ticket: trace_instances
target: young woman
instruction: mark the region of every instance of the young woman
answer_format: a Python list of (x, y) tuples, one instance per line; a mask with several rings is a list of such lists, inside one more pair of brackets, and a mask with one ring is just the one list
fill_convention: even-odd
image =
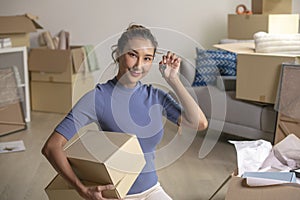
[(158, 200), (171, 199), (165, 192), (159, 184), (154, 165), (154, 154), (156, 146), (161, 140), (163, 133), (163, 115), (175, 124), (182, 125), (198, 130), (204, 130), (207, 126), (207, 121), (205, 116), (202, 111), (184, 87), (180, 80), (178, 75), (181, 59), (171, 52), (163, 55), (160, 63), (160, 71), (165, 80), (173, 89), (182, 105), (180, 105), (168, 94), (163, 91), (141, 83), (140, 80), (147, 75), (151, 67), (156, 51), (158, 44), (150, 30), (140, 25), (131, 25), (121, 36), (112, 55), (119, 67), (117, 75), (110, 80), (103, 84), (99, 84), (91, 91), (81, 98), (78, 102), (68, 114), (56, 128), (43, 147), (42, 152), (59, 174), (74, 187), (83, 198), (90, 200), (97, 200), (104, 199), (102, 196), (102, 191), (112, 189), (112, 185), (102, 185), (94, 187), (87, 187), (82, 184), (72, 169), (63, 150), (63, 148), (67, 141), (73, 137), (81, 127), (93, 122), (97, 123), (100, 129), (104, 131), (123, 132), (127, 132), (136, 134), (145, 155), (146, 165), (134, 183), (125, 199), (139, 199)]

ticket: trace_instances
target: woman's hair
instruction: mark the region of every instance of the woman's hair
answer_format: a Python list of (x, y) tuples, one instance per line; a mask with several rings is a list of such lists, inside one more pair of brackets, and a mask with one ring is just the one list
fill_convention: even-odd
[(118, 41), (117, 45), (115, 45), (113, 46), (112, 57), (115, 62), (119, 61), (118, 60), (117, 56), (120, 56), (116, 53), (123, 53), (124, 48), (128, 42), (130, 40), (134, 38), (141, 38), (145, 39), (150, 40), (154, 48), (154, 54), (155, 54), (158, 44), (158, 43), (155, 38), (152, 34), (150, 30), (141, 25), (131, 24), (122, 34)]

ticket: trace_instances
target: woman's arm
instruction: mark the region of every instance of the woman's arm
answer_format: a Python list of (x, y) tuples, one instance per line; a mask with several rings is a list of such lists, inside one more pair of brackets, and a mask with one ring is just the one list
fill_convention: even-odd
[(69, 163), (65, 153), (63, 149), (67, 141), (66, 138), (57, 132), (54, 131), (50, 137), (49, 137), (44, 146), (42, 149), (42, 153), (48, 160), (58, 173), (73, 186), (82, 197), (89, 200), (89, 199), (94, 200), (100, 200), (104, 199), (102, 196), (102, 191), (105, 190), (113, 189), (113, 185), (98, 186), (92, 187), (88, 187), (84, 186), (74, 172), (70, 164)]
[[(188, 92), (180, 80), (178, 75), (181, 59), (177, 57), (174, 53), (168, 52), (167, 55), (164, 55), (160, 64), (160, 70), (163, 76), (167, 82), (172, 88), (176, 94), (184, 110), (179, 123), (181, 123), (191, 128), (199, 130), (203, 130), (207, 128), (208, 124), (207, 120), (203, 112), (199, 106)], [(164, 65), (167, 67), (162, 67)]]

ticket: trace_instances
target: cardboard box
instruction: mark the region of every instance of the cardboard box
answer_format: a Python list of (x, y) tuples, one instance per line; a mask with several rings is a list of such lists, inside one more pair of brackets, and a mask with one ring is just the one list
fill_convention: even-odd
[(76, 73), (82, 72), (86, 67), (86, 62), (85, 55), (83, 47), (79, 46), (74, 46), (69, 50), (54, 50), (50, 49), (40, 48), (31, 49), (29, 53), (29, 58), (28, 63), (32, 82), (33, 81), (38, 81), (61, 82), (69, 83), (74, 82), (76, 77)]
[(230, 180), (228, 189), (227, 191), (225, 200), (240, 200), (241, 198), (244, 200), (265, 200), (276, 199), (280, 200), (282, 199), (295, 200), (299, 199), (300, 193), (300, 184), (290, 183), (287, 185), (266, 186), (260, 187), (250, 187), (246, 185), (245, 180), (244, 178), (238, 177), (237, 176), (233, 174)]
[(251, 3), (252, 10), (253, 14), (292, 14), (292, 0), (252, 0)]
[(23, 14), (25, 15), (9, 16), (0, 16), (0, 38), (11, 38), (12, 43), (12, 47), (25, 46), (30, 47), (30, 42), (29, 33), (32, 32), (36, 32), (38, 28), (39, 29), (43, 29), (41, 28), (43, 27), (36, 22), (37, 18), (38, 17), (28, 14)]
[(73, 105), (87, 92), (93, 88), (95, 84), (92, 76), (88, 75), (78, 74), (78, 78), (73, 77), (74, 82), (70, 83), (50, 82), (40, 81), (30, 81), (31, 91), (31, 107), (33, 111), (53, 112), (58, 113), (68, 113)]
[(295, 55), (279, 54), (272, 54), (254, 53), (254, 43), (236, 43), (234, 44), (228, 44), (214, 45), (215, 47), (237, 53), (237, 63), (236, 94), (236, 98), (240, 99), (253, 101), (257, 102), (274, 104), (276, 100), (277, 91), (282, 63), (287, 62), (294, 63), (299, 61), (299, 57)]
[(268, 33), (285, 34), (297, 34), (299, 30), (299, 14), (280, 14), (260, 15), (256, 14), (252, 15), (244, 15), (228, 14), (228, 38), (231, 39), (249, 40), (253, 40), (253, 36), (256, 32), (263, 31)]
[(8, 104), (8, 105), (0, 107), (0, 136), (4, 135), (18, 131), (26, 129), (26, 125), (20, 101), (16, 103)]
[[(65, 151), (71, 165), (78, 177), (86, 182), (95, 183), (99, 185), (113, 184), (116, 189), (102, 192), (106, 198), (124, 198), (133, 184), (137, 177), (144, 167), (146, 162), (145, 161), (143, 153), (138, 140), (134, 135), (124, 133), (93, 131), (88, 131), (79, 136), (76, 136), (69, 141), (65, 148)], [(70, 190), (62, 181), (53, 180), (56, 182), (52, 182), (45, 188), (48, 195), (50, 190), (52, 194), (56, 193), (55, 200), (64, 199), (73, 199), (73, 196), (67, 196), (70, 195), (74, 195), (74, 190)]]

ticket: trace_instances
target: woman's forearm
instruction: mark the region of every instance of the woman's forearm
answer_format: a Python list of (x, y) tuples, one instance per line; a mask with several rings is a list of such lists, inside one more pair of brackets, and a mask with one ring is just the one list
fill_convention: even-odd
[(81, 194), (85, 191), (85, 187), (77, 177), (69, 163), (64, 151), (63, 152), (63, 147), (66, 142), (66, 139), (58, 133), (54, 132), (50, 137), (44, 146), (42, 150), (42, 153), (47, 159), (58, 173), (66, 180)]
[(183, 108), (182, 119), (181, 118), (182, 124), (183, 124), (189, 127), (199, 130), (203, 130), (207, 128), (208, 123), (206, 118), (203, 112), (199, 106), (188, 92), (178, 77), (175, 78), (169, 79), (167, 82), (172, 88), (176, 94)]

